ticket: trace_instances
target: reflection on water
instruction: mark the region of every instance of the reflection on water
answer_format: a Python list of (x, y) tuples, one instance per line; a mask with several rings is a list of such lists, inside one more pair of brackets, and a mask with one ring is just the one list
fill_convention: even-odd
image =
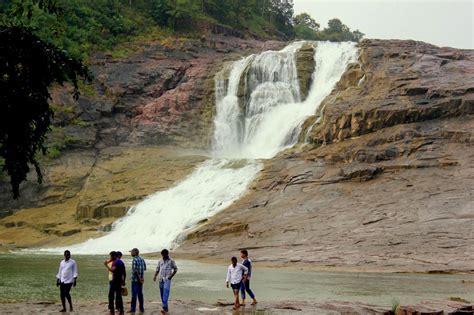
[[(414, 303), (429, 299), (445, 299), (451, 297), (460, 297), (474, 302), (474, 275), (437, 275), (372, 273), (308, 272), (281, 269), (260, 268), (256, 262), (251, 285), (259, 300), (265, 301), (300, 300), (325, 301), (325, 300), (356, 301), (382, 305), (390, 305), (394, 299), (403, 304)], [(61, 256), (52, 256), (28, 254), (17, 254), (15, 255), (0, 255), (0, 302), (25, 301), (57, 301), (59, 294), (56, 284), (55, 277)], [(187, 301), (194, 300), (212, 303), (220, 299), (231, 299), (232, 294), (230, 290), (225, 288), (225, 279), (227, 267), (227, 260), (221, 265), (204, 264), (198, 262), (177, 260), (179, 270), (173, 282), (171, 298)], [(74, 256), (79, 268), (78, 286), (73, 289), (73, 299), (85, 301), (107, 301), (108, 280), (107, 273), (102, 263), (106, 256)], [(148, 268), (145, 278), (145, 299), (159, 300), (159, 291), (152, 279), (157, 259), (146, 259)], [(128, 258), (124, 260), (129, 270), (132, 261)]]

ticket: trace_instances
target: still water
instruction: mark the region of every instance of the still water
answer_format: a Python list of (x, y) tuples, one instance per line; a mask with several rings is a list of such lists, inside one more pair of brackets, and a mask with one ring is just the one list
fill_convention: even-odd
[[(323, 301), (327, 300), (356, 301), (382, 305), (390, 305), (396, 300), (403, 304), (414, 303), (430, 299), (445, 299), (451, 297), (460, 297), (474, 302), (474, 275), (442, 275), (344, 272), (318, 272), (259, 267), (256, 262), (252, 282), (252, 287), (259, 300), (266, 301), (300, 300)], [(0, 303), (19, 301), (58, 301), (59, 291), (55, 285), (55, 277), (61, 256), (28, 254), (0, 254)], [(220, 299), (231, 299), (231, 290), (225, 288), (226, 262), (221, 265), (207, 264), (193, 261), (177, 260), (179, 271), (173, 281), (171, 298), (187, 301), (194, 300), (213, 303)], [(77, 287), (72, 289), (73, 299), (83, 301), (107, 301), (108, 275), (103, 264), (104, 256), (73, 256), (78, 265), (79, 274)], [(158, 259), (146, 259), (148, 269), (145, 276), (145, 299), (159, 300), (159, 290), (152, 280)], [(126, 257), (125, 262), (129, 270), (132, 260)]]

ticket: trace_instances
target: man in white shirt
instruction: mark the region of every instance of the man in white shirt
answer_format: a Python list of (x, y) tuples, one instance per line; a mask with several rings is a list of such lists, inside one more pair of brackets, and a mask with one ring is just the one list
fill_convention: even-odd
[(57, 286), (60, 287), (60, 292), (61, 300), (63, 308), (60, 312), (66, 312), (66, 307), (65, 300), (67, 299), (70, 307), (70, 311), (73, 311), (72, 301), (71, 297), (70, 292), (72, 286), (76, 287), (76, 280), (78, 275), (76, 262), (71, 258), (71, 254), (69, 250), (65, 250), (64, 255), (65, 259), (60, 262), (59, 270), (57, 276)]
[(226, 281), (226, 286), (228, 289), (230, 282), (234, 295), (234, 305), (233, 309), (237, 309), (240, 307), (239, 296), (239, 291), (241, 286), (242, 280), (246, 279), (248, 272), (248, 268), (241, 264), (237, 262), (237, 258), (232, 256), (231, 260), (231, 264), (228, 268), (227, 276)]

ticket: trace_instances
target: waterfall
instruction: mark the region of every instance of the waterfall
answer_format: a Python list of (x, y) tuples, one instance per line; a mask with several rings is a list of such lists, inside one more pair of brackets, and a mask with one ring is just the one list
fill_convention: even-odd
[(226, 208), (246, 192), (247, 188), (262, 167), (258, 159), (269, 159), (280, 151), (296, 143), (301, 125), (307, 117), (316, 113), (321, 102), (332, 90), (349, 63), (356, 61), (357, 51), (353, 43), (338, 43), (320, 42), (316, 43), (315, 61), (316, 67), (308, 97), (302, 103), (299, 89), (295, 61), (296, 52), (304, 42), (296, 42), (279, 51), (269, 51), (247, 57), (226, 66), (215, 78), (216, 96), (216, 107), (215, 128), (213, 140), (212, 158), (198, 166), (192, 174), (172, 188), (151, 195), (131, 209), (127, 215), (116, 222), (111, 232), (99, 238), (69, 247), (76, 253), (86, 254), (107, 253), (111, 250), (127, 250), (137, 246), (143, 252), (154, 252), (177, 245), (181, 236), (187, 231), (203, 220)]

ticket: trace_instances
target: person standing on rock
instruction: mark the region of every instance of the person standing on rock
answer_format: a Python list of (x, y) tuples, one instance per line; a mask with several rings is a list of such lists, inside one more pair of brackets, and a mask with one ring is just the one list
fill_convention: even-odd
[(248, 273), (246, 278), (245, 276), (245, 280), (242, 280), (241, 291), (242, 302), (241, 305), (245, 307), (246, 292), (253, 300), (251, 304), (252, 305), (256, 305), (257, 301), (254, 294), (250, 288), (250, 280), (252, 272), (252, 262), (248, 257), (248, 252), (246, 249), (242, 249), (244, 250), (241, 250), (241, 257), (243, 260), (241, 264), (248, 268)]
[(132, 262), (131, 281), (131, 288), (132, 292), (131, 303), (131, 307), (130, 312), (135, 314), (136, 308), (137, 297), (138, 297), (139, 305), (140, 312), (144, 312), (143, 284), (144, 282), (144, 272), (146, 269), (146, 264), (144, 260), (139, 255), (139, 251), (137, 248), (133, 248), (130, 252), (133, 258)]
[(246, 279), (248, 272), (248, 268), (241, 264), (237, 262), (237, 257), (231, 257), (231, 263), (228, 268), (227, 276), (226, 281), (226, 287), (229, 288), (229, 282), (232, 288), (234, 296), (234, 305), (233, 309), (237, 309), (240, 307), (239, 298), (239, 292), (241, 287), (242, 281)]
[(78, 274), (77, 265), (75, 260), (71, 259), (71, 254), (69, 250), (64, 251), (64, 260), (60, 261), (59, 270), (57, 276), (57, 286), (60, 287), (60, 296), (62, 304), (62, 308), (59, 312), (66, 312), (66, 298), (69, 304), (70, 311), (73, 311), (73, 307), (70, 292), (72, 286), (76, 287), (76, 282)]
[(161, 252), (162, 258), (158, 263), (154, 277), (152, 281), (156, 281), (158, 275), (159, 277), (159, 284), (160, 292), (162, 303), (162, 307), (161, 314), (167, 314), (169, 310), (168, 307), (168, 301), (170, 293), (171, 281), (174, 276), (177, 272), (178, 268), (174, 260), (169, 257), (169, 253), (167, 249), (163, 249)]
[(104, 265), (112, 274), (112, 279), (109, 283), (109, 293), (108, 297), (109, 303), (109, 310), (111, 315), (115, 314), (115, 310), (114, 299), (117, 306), (117, 310), (119, 310), (120, 314), (124, 314), (124, 310), (122, 296), (122, 287), (125, 283), (125, 266), (122, 260), (118, 259), (117, 252), (113, 251), (110, 254), (110, 259), (112, 262), (112, 266), (108, 266), (109, 260), (104, 260)]

